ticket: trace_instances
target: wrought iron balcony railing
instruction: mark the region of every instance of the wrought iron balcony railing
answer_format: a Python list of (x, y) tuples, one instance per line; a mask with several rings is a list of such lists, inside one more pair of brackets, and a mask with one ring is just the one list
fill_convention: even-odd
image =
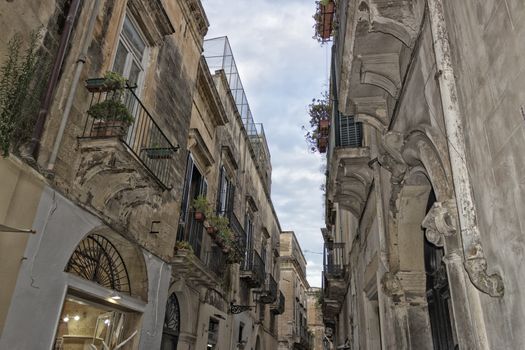
[(280, 292), (279, 290), (279, 295), (277, 300), (275, 304), (271, 306), (271, 307), (270, 311), (274, 314), (280, 314), (284, 313), (285, 307), (285, 297), (281, 290)]
[(126, 88), (109, 90), (107, 89), (91, 90), (91, 98), (90, 107), (84, 128), (82, 138), (91, 138), (119, 137), (124, 144), (164, 190), (172, 188), (172, 174), (175, 164), (174, 155), (179, 147), (173, 145), (137, 96), (131, 87), (127, 86)]
[(253, 288), (261, 287), (265, 282), (265, 266), (264, 262), (258, 253), (254, 249), (250, 249), (245, 252), (245, 257), (243, 262), (241, 265), (241, 278), (246, 280), (248, 285)]
[(325, 277), (330, 278), (342, 278), (344, 275), (346, 270), (345, 255), (345, 243), (340, 243), (328, 242), (325, 243), (324, 256), (324, 273)]
[(177, 236), (177, 241), (187, 241), (191, 246), (195, 255), (200, 259), (205, 262), (206, 257), (201, 254), (202, 245), (202, 241), (204, 233), (204, 226), (203, 222), (195, 220), (194, 211), (190, 210), (187, 217), (187, 221), (179, 224)]
[(219, 277), (223, 275), (227, 264), (226, 259), (226, 255), (222, 251), (220, 247), (215, 246), (210, 248), (212, 249), (206, 253), (206, 260), (205, 262), (207, 267)]
[(266, 304), (270, 304), (276, 301), (277, 299), (278, 285), (274, 278), (271, 274), (267, 274), (266, 280), (264, 286), (260, 292), (259, 294), (258, 301), (261, 303)]

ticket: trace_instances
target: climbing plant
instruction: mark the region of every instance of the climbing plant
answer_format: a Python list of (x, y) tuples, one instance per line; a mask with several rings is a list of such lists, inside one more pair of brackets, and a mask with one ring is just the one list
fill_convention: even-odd
[(0, 68), (0, 149), (4, 157), (8, 156), (10, 148), (13, 143), (19, 144), (24, 141), (29, 137), (38, 106), (39, 97), (43, 87), (42, 80), (36, 81), (34, 77), (39, 65), (38, 44), (41, 38), (40, 32), (35, 30), (30, 33), (28, 41), (25, 43), (21, 34), (16, 34), (8, 41), (6, 58)]
[(331, 105), (328, 92), (322, 93), (320, 98), (316, 98), (312, 99), (312, 103), (308, 104), (308, 111), (309, 119), (308, 126), (303, 126), (302, 128), (305, 133), (304, 136), (309, 150), (314, 153), (314, 152), (318, 151), (318, 140), (320, 135), (319, 131), (319, 127), (321, 120), (329, 120), (331, 108)]

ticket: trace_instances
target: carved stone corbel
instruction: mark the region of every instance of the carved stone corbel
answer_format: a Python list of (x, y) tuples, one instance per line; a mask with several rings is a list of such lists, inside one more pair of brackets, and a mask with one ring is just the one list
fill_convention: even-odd
[(423, 221), (422, 226), (426, 230), (425, 233), (427, 240), (438, 247), (443, 247), (445, 238), (454, 235), (456, 232), (456, 208), (454, 200), (449, 200), (445, 202), (435, 202)]
[(392, 299), (394, 303), (401, 303), (404, 299), (404, 291), (401, 282), (396, 274), (390, 272), (386, 272), (383, 276), (381, 280), (382, 289), (384, 293)]
[(381, 166), (391, 173), (390, 181), (392, 186), (390, 202), (390, 208), (394, 216), (395, 216), (397, 212), (396, 203), (398, 195), (401, 189), (405, 174), (408, 168), (408, 167), (402, 156), (402, 149), (405, 143), (403, 134), (393, 131), (389, 131), (383, 136), (382, 143), (383, 152), (378, 156), (378, 161)]

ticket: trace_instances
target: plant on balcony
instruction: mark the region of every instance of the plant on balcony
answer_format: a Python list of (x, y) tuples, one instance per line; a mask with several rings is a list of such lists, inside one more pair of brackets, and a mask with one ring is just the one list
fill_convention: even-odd
[(220, 231), (229, 230), (229, 219), (223, 216), (215, 216), (210, 215), (207, 221), (208, 221), (207, 231), (215, 240), (215, 238)]
[(328, 133), (330, 114), (332, 108), (328, 92), (321, 93), (321, 98), (317, 98), (312, 99), (312, 103), (308, 105), (309, 123), (308, 127), (302, 127), (305, 132), (305, 137), (309, 150), (314, 153), (318, 152), (322, 153), (326, 152), (326, 148), (328, 143)]
[(5, 60), (0, 67), (0, 146), (3, 156), (8, 156), (10, 149), (22, 144), (30, 139), (40, 104), (40, 97), (47, 79), (48, 67), (48, 57), (42, 57), (42, 53), (37, 49), (41, 38), (40, 32), (36, 30), (29, 33), (29, 40), (26, 45), (21, 34), (16, 34), (8, 41)]
[(219, 229), (215, 241), (219, 247), (221, 247), (224, 253), (228, 253), (232, 247), (234, 235), (230, 228), (227, 226)]
[(179, 251), (188, 251), (192, 253), (193, 253), (193, 249), (191, 245), (188, 241), (177, 241), (175, 245), (175, 252)]
[(209, 215), (211, 209), (206, 197), (204, 195), (200, 195), (195, 198), (194, 198), (192, 203), (192, 207), (194, 210), (194, 219), (199, 222), (201, 222), (205, 220), (207, 215)]
[(232, 247), (226, 257), (226, 260), (228, 264), (240, 263), (242, 261), (243, 255), (240, 248), (239, 248), (238, 244), (233, 244)]
[(334, 22), (335, 4), (333, 0), (320, 0), (316, 2), (317, 8), (316, 12), (313, 16), (314, 21), (314, 34), (313, 38), (322, 44), (328, 41), (333, 34), (335, 29)]
[(108, 93), (103, 101), (91, 105), (87, 112), (90, 117), (94, 119), (93, 129), (96, 136), (120, 136), (125, 134), (129, 126), (133, 123), (134, 119), (128, 107), (122, 102), (123, 98), (122, 92), (125, 86), (126, 80), (120, 74), (113, 72), (107, 72), (104, 78), (103, 86), (105, 86), (107, 91), (112, 91), (111, 95)]
[(86, 87), (88, 91), (93, 92), (105, 92), (109, 91), (122, 90), (126, 85), (127, 80), (123, 76), (115, 72), (109, 71), (105, 73), (104, 78), (92, 78), (86, 80)]

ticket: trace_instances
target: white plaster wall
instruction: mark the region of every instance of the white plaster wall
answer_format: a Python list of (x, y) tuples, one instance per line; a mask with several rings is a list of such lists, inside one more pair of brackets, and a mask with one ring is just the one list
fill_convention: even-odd
[[(0, 340), (0, 350), (11, 350), (48, 349), (52, 348), (63, 301), (68, 287), (68, 274), (63, 271), (72, 253), (81, 240), (91, 231), (103, 226), (100, 220), (68, 200), (47, 186), (42, 194), (33, 225), (37, 233), (30, 237), (26, 249), (2, 336)], [(152, 256), (145, 254), (145, 258), (149, 277), (149, 302), (146, 306), (143, 316), (140, 344), (140, 349), (152, 349), (159, 347), (167, 292), (171, 272), (171, 268)], [(161, 300), (157, 306), (157, 297)]]
[(146, 263), (148, 276), (148, 300), (151, 301), (147, 304), (143, 319), (140, 341), (140, 349), (159, 349), (161, 344), (162, 335), (165, 313), (166, 302), (168, 297), (169, 284), (171, 277), (171, 266), (160, 259), (147, 252), (143, 252)]
[(98, 219), (82, 210), (48, 187), (44, 189), (37, 211), (33, 225), (37, 233), (31, 236), (28, 242), (13, 296), (0, 343), (0, 350), (51, 349), (64, 297), (67, 289), (65, 267), (72, 252), (83, 237), (91, 230), (102, 224)]

